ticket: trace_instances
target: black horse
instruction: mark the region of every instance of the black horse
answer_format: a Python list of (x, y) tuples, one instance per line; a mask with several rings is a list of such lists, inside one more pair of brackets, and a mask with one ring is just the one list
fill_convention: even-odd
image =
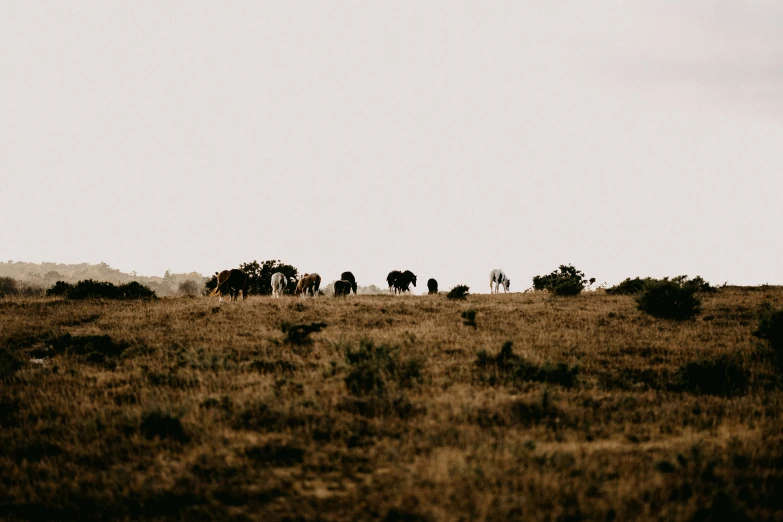
[(348, 281), (350, 284), (354, 294), (357, 294), (357, 284), (354, 276), (351, 272), (347, 271), (349, 272), (343, 272), (341, 275), (340, 279), (344, 281)]
[(391, 293), (402, 293), (408, 291), (411, 283), (416, 287), (417, 278), (415, 274), (408, 270), (402, 272), (395, 270), (388, 274), (387, 281)]
[(335, 297), (346, 296), (350, 294), (352, 287), (351, 282), (347, 280), (340, 280), (334, 282), (334, 293)]
[(237, 300), (241, 292), (243, 300), (247, 297), (248, 275), (240, 269), (232, 269), (230, 270), (225, 270), (217, 274), (217, 285), (210, 295), (211, 296), (218, 295), (221, 302), (222, 296), (228, 292), (229, 300)]

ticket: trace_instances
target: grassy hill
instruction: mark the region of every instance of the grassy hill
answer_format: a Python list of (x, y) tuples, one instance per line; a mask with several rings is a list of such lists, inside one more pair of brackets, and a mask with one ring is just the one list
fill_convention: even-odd
[[(218, 307), (215, 299), (183, 298), (135, 302), (77, 302), (40, 298), (0, 299), (0, 518), (264, 520), (487, 520), (780, 520), (783, 515), (783, 396), (780, 371), (753, 332), (762, 302), (783, 305), (783, 287), (726, 288), (704, 296), (703, 311), (695, 320), (678, 322), (651, 318), (636, 310), (633, 298), (594, 293), (556, 300), (545, 293), (472, 296), (456, 303), (439, 296), (359, 296), (311, 299), (254, 297)], [(475, 310), (475, 326), (466, 325), (461, 313)]]

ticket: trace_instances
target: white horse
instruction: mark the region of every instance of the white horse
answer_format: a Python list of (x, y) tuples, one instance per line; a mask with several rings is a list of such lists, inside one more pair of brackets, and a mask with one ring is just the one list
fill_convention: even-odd
[(278, 298), (283, 295), (283, 293), (287, 286), (288, 282), (286, 277), (283, 273), (277, 272), (271, 276), (272, 295), (274, 298)]
[(502, 285), (504, 289), (504, 293), (508, 292), (510, 285), (510, 279), (508, 279), (502, 270), (498, 269), (493, 269), (490, 273), (490, 287), (491, 293), (499, 293), (499, 287)]

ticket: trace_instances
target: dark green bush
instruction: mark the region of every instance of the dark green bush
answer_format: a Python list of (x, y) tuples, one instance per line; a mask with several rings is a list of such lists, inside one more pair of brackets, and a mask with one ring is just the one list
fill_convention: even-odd
[[(683, 279), (683, 284), (694, 285), (700, 292), (707, 293), (713, 293), (717, 292), (717, 288), (711, 286), (709, 282), (705, 281), (701, 276), (697, 276), (691, 280), (687, 280), (687, 276), (678, 276)], [(675, 278), (676, 281), (679, 278)]]
[(483, 350), (479, 351), (474, 365), (475, 373), (479, 381), (491, 385), (516, 385), (528, 381), (553, 383), (566, 387), (571, 387), (575, 385), (578, 372), (578, 368), (564, 363), (549, 363), (539, 366), (513, 353), (513, 341), (506, 341), (498, 354), (492, 355)]
[(573, 265), (560, 265), (559, 269), (547, 275), (541, 276), (535, 276), (533, 279), (533, 286), (535, 290), (548, 290), (558, 296), (573, 296), (577, 295), (586, 287), (594, 283), (596, 278), (586, 279), (583, 272), (579, 271)]
[(119, 290), (117, 286), (108, 282), (102, 282), (90, 280), (82, 280), (77, 283), (71, 288), (66, 291), (65, 297), (69, 299), (85, 299), (94, 298), (119, 299)]
[(704, 394), (728, 397), (740, 395), (746, 392), (749, 381), (749, 376), (747, 371), (736, 358), (723, 355), (713, 359), (704, 359), (688, 363), (680, 368), (676, 373), (672, 388), (677, 391), (683, 391), (696, 394)]
[(132, 281), (118, 286), (108, 282), (96, 281), (89, 279), (80, 281), (76, 284), (72, 284), (61, 281), (56, 282), (54, 286), (50, 287), (46, 292), (46, 296), (60, 296), (70, 299), (80, 300), (85, 299), (154, 299), (157, 297), (154, 291), (136, 281)]
[[(637, 277), (633, 279), (627, 278), (619, 284), (607, 289), (606, 292), (610, 295), (631, 295), (638, 294), (647, 289), (648, 285), (662, 281), (649, 277), (642, 279)], [(694, 278), (689, 280), (687, 275), (681, 275), (672, 278), (672, 281), (680, 285), (694, 289), (695, 292), (712, 293), (718, 291), (700, 276)], [(664, 281), (669, 279), (665, 277)]]
[(766, 303), (761, 310), (759, 322), (757, 330), (753, 332), (753, 335), (766, 341), (774, 353), (779, 364), (783, 366), (783, 309), (777, 310), (770, 305)]
[(448, 293), (446, 297), (451, 300), (462, 300), (466, 299), (469, 295), (469, 287), (465, 285), (457, 285), (451, 289)]
[(651, 278), (640, 279), (639, 276), (633, 279), (627, 278), (619, 284), (607, 289), (606, 293), (610, 295), (627, 295), (638, 294), (645, 290), (647, 282), (651, 281)]
[(64, 281), (57, 281), (53, 286), (46, 290), (46, 295), (49, 296), (66, 297), (68, 292), (75, 286)]
[(699, 290), (699, 286), (690, 282), (665, 279), (661, 280), (651, 280), (646, 283), (646, 289), (636, 298), (638, 309), (655, 317), (682, 320), (692, 318), (701, 311), (701, 299), (696, 295)]
[(148, 299), (157, 297), (154, 291), (143, 285), (135, 281), (132, 281), (118, 286), (120, 299)]

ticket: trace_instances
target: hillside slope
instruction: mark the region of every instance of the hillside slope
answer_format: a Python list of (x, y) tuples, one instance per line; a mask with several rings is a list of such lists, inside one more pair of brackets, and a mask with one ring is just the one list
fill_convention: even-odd
[[(695, 320), (678, 322), (653, 319), (637, 311), (632, 298), (593, 293), (569, 299), (553, 299), (545, 293), (471, 296), (466, 302), (451, 302), (440, 296), (361, 296), (309, 299), (256, 297), (218, 307), (215, 299), (171, 299), (146, 302), (69, 302), (52, 299), (0, 300), (0, 367), (6, 376), (0, 389), (0, 517), (96, 520), (174, 518), (208, 520), (696, 520), (779, 520), (783, 514), (783, 394), (778, 370), (752, 334), (762, 302), (783, 303), (783, 287), (722, 290), (704, 297), (704, 312)], [(475, 327), (463, 324), (462, 311), (475, 310)]]

